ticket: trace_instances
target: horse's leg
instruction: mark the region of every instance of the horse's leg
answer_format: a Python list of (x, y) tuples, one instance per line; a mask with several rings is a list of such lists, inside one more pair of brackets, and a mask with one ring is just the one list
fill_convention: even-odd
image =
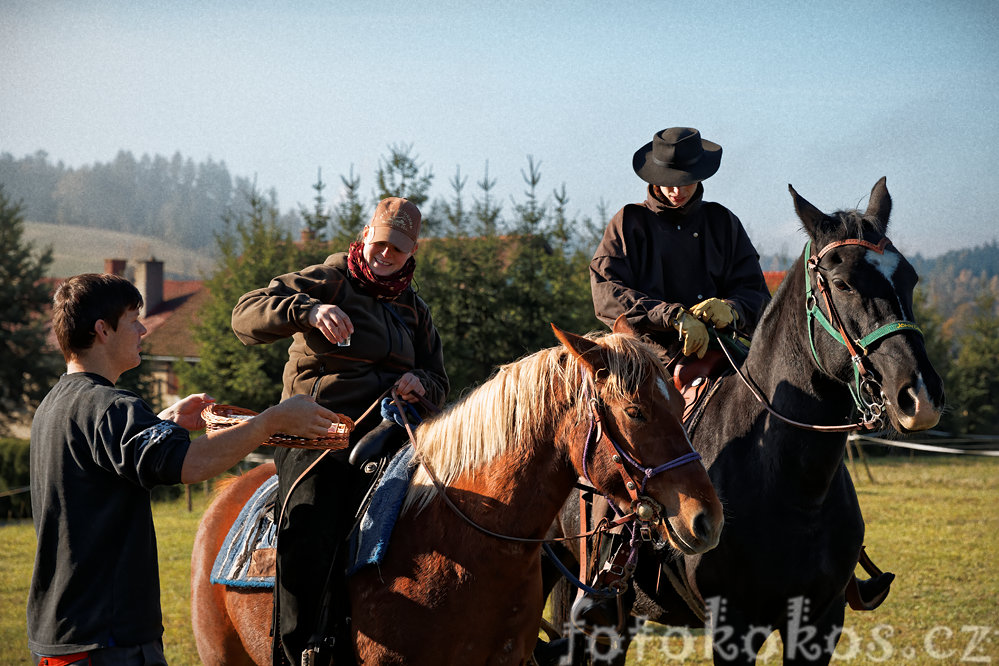
[(221, 502), (216, 501), (206, 512), (199, 527), (192, 552), (191, 591), (191, 620), (198, 652), (202, 663), (208, 666), (252, 666), (254, 662), (247, 653), (226, 609), (226, 586), (210, 583), (210, 574), (217, 552), (235, 517), (226, 516)]
[[(706, 628), (711, 639), (712, 656), (715, 666), (739, 664), (756, 664), (758, 653), (767, 639), (776, 629), (771, 626), (760, 626), (752, 624), (742, 612), (721, 602), (722, 605), (715, 607), (717, 618), (711, 626)], [(710, 608), (717, 598), (707, 600)]]
[(783, 661), (784, 665), (811, 664), (825, 665), (830, 663), (842, 630), (845, 612), (845, 599), (841, 596), (828, 605), (824, 613), (812, 622), (797, 604), (797, 600), (793, 600), (789, 612), (789, 618), (793, 624), (781, 627), (780, 632), (784, 645), (784, 656)]

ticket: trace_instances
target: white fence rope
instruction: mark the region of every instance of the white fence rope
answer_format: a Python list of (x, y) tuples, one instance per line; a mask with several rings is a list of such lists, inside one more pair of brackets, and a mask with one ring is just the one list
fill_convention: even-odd
[(868, 435), (862, 435), (853, 433), (849, 436), (851, 441), (859, 440), (894, 447), (927, 452), (953, 454), (999, 457), (999, 448), (988, 447), (989, 444), (999, 444), (999, 437), (982, 436), (958, 438), (951, 438), (944, 435), (939, 437), (937, 441), (943, 441), (950, 445), (929, 444), (926, 440), (898, 440), (886, 439)]

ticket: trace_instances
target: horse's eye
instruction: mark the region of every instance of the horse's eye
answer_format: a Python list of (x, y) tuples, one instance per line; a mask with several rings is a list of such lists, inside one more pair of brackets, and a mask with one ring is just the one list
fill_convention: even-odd
[(646, 420), (639, 406), (632, 405), (625, 408), (625, 412), (630, 418), (638, 420)]
[(842, 280), (838, 278), (833, 278), (832, 281), (833, 286), (838, 290), (842, 292), (851, 292), (852, 290), (848, 284)]

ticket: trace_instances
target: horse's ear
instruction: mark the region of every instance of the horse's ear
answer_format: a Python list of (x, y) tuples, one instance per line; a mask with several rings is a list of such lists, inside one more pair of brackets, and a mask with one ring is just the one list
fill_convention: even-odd
[(559, 340), (579, 362), (583, 365), (596, 377), (597, 371), (603, 369), (605, 365), (601, 356), (601, 346), (594, 341), (561, 329), (554, 324), (551, 324), (553, 331)]
[(886, 186), (886, 177), (882, 177), (875, 185), (872, 189), (867, 210), (864, 216), (876, 218), (883, 234), (887, 228), (892, 205), (892, 201)]
[(612, 327), (612, 332), (616, 334), (621, 334), (633, 337), (640, 337), (640, 335), (632, 325), (625, 314), (621, 314), (616, 319)]
[(828, 216), (798, 194), (790, 183), (788, 188), (792, 196), (796, 213), (802, 222), (807, 233), (814, 238), (824, 231), (830, 220)]

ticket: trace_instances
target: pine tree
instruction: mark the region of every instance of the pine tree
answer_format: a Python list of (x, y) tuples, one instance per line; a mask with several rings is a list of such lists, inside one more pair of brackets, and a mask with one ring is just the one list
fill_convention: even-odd
[(368, 221), (366, 212), (360, 196), (360, 177), (354, 175), (352, 165), (348, 176), (341, 176), (341, 182), (343, 187), (341, 199), (334, 209), (331, 222), (332, 229), (331, 242), (332, 247), (345, 250), (356, 237), (363, 227)]
[(395, 144), (389, 147), (390, 155), (380, 159), (376, 177), (376, 201), (389, 197), (402, 197), (408, 199), (420, 209), (422, 216), (421, 237), (438, 235), (440, 223), (432, 213), (432, 207), (425, 205), (429, 200), (429, 193), (434, 177), (431, 169), (422, 166), (417, 155), (413, 154), (411, 144)]
[(452, 200), (438, 204), (448, 236), (422, 240), (417, 257), (417, 271), (414, 283), (418, 293), (428, 304), (444, 348), (446, 366), (453, 398), (488, 377), (497, 365), (511, 360), (504, 345), (499, 343), (507, 337), (508, 331), (502, 316), (501, 300), (506, 288), (506, 277), (503, 262), (506, 255), (503, 241), (492, 233), (469, 238), (466, 229), (483, 226), (480, 214), (487, 212), (494, 224), (497, 218), (493, 208), (486, 210), (476, 205), (471, 220), (463, 202), (463, 190), (466, 180), (460, 177), (460, 170), (450, 182), (453, 191)]
[(0, 184), (0, 289), (5, 296), (0, 301), (0, 358), (5, 359), (0, 366), (0, 431), (6, 431), (12, 423), (32, 411), (58, 375), (61, 364), (58, 354), (53, 355), (46, 345), (46, 312), (51, 296), (50, 289), (42, 280), (52, 260), (52, 251), (49, 246), (36, 253), (33, 244), (24, 239), (24, 222), (21, 205), (11, 203)]
[(995, 315), (996, 298), (990, 294), (983, 294), (977, 301), (977, 310), (966, 324), (957, 340), (958, 351), (949, 370), (948, 403), (952, 405), (961, 434), (999, 434), (999, 337), (995, 334), (999, 326), (999, 316)]
[(388, 158), (381, 158), (376, 176), (377, 192), (377, 200), (389, 197), (404, 197), (420, 208), (429, 198), (429, 191), (433, 181), (432, 170), (423, 168), (418, 160), (418, 156), (412, 154), (412, 144), (394, 144), (388, 147), (390, 152)]
[(306, 233), (309, 240), (324, 242), (329, 240), (330, 225), (332, 217), (329, 210), (326, 206), (326, 201), (322, 191), (328, 186), (322, 181), (321, 167), (317, 174), (317, 181), (312, 186), (316, 193), (312, 211), (300, 205), (300, 214), (306, 225)]

